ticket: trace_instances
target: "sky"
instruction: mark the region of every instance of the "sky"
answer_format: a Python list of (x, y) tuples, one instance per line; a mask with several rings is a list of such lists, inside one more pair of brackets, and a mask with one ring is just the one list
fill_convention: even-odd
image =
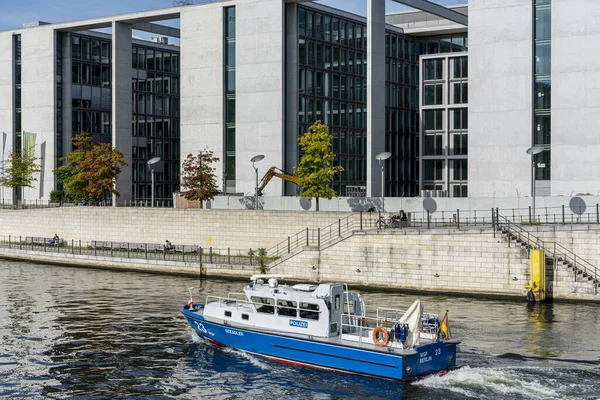
[[(55, 22), (65, 22), (140, 11), (173, 7), (173, 0), (70, 0), (0, 0), (0, 31), (22, 28), (22, 23), (36, 21)], [(320, 0), (319, 3), (361, 15), (366, 15), (366, 0)], [(407, 10), (408, 8), (390, 0), (386, 0), (386, 11), (390, 12), (395, 11)], [(433, 2), (444, 5), (466, 4), (468, 0), (433, 0)], [(192, 0), (196, 5), (207, 1), (205, 0)]]

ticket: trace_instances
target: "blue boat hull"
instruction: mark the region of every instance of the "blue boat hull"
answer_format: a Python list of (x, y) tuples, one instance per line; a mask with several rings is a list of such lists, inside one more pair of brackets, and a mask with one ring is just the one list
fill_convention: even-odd
[(398, 380), (411, 380), (420, 376), (451, 368), (456, 365), (456, 343), (439, 342), (422, 345), (416, 348), (417, 354), (403, 355), (390, 351), (386, 352), (346, 346), (339, 344), (273, 334), (247, 329), (241, 329), (206, 321), (203, 316), (183, 309), (183, 313), (194, 330), (201, 336), (216, 344), (226, 346), (286, 362), (345, 372)]

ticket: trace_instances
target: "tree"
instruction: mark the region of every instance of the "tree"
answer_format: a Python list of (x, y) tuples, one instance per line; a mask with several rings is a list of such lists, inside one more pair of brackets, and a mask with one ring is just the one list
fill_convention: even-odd
[(220, 192), (217, 186), (216, 181), (215, 169), (210, 165), (220, 160), (212, 151), (203, 151), (196, 156), (189, 154), (183, 163), (180, 175), (182, 188), (187, 189), (184, 193), (184, 197), (189, 200), (199, 200), (200, 208), (203, 208), (203, 201), (211, 199)]
[(309, 198), (309, 201), (316, 197), (316, 210), (319, 211), (319, 198), (325, 198), (330, 199), (338, 193), (329, 186), (333, 180), (334, 175), (343, 171), (343, 167), (332, 165), (336, 155), (332, 152), (331, 145), (333, 137), (329, 132), (329, 127), (317, 120), (304, 135), (298, 138), (300, 149), (303, 154), (296, 172), (300, 180), (299, 185), (304, 191), (298, 195)]
[(91, 136), (84, 132), (72, 137), (71, 143), (75, 149), (61, 160), (68, 163), (55, 170), (58, 181), (63, 183), (68, 196), (71, 200), (78, 201), (88, 200), (97, 201), (103, 199), (107, 192), (120, 196), (119, 192), (113, 187), (121, 171), (121, 166), (127, 166), (123, 155), (118, 149), (114, 148), (108, 143), (94, 142)]
[(4, 173), (2, 177), (0, 177), (0, 182), (3, 186), (12, 188), (33, 187), (33, 182), (37, 181), (33, 174), (41, 172), (41, 166), (37, 163), (40, 159), (36, 158), (31, 155), (27, 156), (23, 156), (23, 154), (18, 152), (12, 152), (9, 156), (5, 163)]

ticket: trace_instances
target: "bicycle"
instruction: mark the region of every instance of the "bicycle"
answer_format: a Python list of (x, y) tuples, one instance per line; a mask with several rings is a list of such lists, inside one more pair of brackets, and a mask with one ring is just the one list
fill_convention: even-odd
[(380, 230), (388, 228), (400, 228), (401, 226), (401, 219), (400, 215), (393, 215), (389, 218), (385, 218), (381, 215), (378, 220), (376, 222), (376, 227)]

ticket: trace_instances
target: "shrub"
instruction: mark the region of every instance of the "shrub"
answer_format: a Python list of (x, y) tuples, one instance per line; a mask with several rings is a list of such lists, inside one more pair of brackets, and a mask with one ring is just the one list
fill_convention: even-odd
[(64, 201), (65, 195), (63, 191), (61, 190), (52, 190), (50, 194), (50, 202), (53, 203), (61, 203)]

